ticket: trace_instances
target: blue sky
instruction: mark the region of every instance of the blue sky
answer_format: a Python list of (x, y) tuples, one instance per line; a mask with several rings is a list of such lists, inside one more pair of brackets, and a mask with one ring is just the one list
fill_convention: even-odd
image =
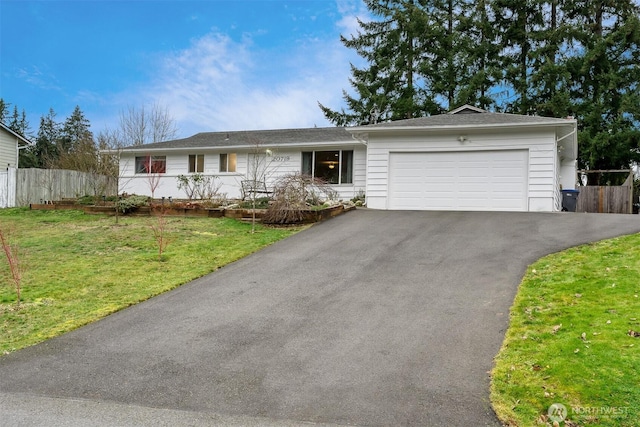
[(342, 90), (349, 88), (349, 62), (358, 62), (359, 58), (340, 43), (340, 36), (357, 32), (356, 17), (368, 19), (362, 0), (219, 0), (201, 1), (113, 0), (57, 1), (0, 0), (0, 97), (26, 111), (33, 133), (37, 131), (40, 118), (53, 108), (62, 122), (78, 104), (90, 121), (94, 133), (116, 126), (120, 112), (130, 107), (158, 105), (165, 107), (176, 121), (181, 138), (203, 131), (329, 126), (317, 105), (318, 101), (333, 108), (342, 107)]

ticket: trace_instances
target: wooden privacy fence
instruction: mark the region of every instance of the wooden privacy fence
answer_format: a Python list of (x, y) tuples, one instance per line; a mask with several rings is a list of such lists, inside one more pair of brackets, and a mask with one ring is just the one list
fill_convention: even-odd
[(16, 168), (8, 168), (4, 171), (0, 171), (0, 208), (15, 207), (16, 189)]
[(610, 213), (633, 214), (633, 173), (629, 170), (617, 170), (615, 171), (579, 171), (580, 174), (593, 173), (611, 173), (613, 172), (628, 173), (629, 175), (625, 182), (619, 186), (579, 186), (579, 195), (577, 199), (576, 212), (603, 213)]
[(30, 169), (17, 169), (15, 206), (27, 206), (31, 204), (60, 200), (64, 198), (74, 198), (86, 195), (110, 195), (117, 194), (117, 180), (113, 177), (77, 171), (54, 169)]

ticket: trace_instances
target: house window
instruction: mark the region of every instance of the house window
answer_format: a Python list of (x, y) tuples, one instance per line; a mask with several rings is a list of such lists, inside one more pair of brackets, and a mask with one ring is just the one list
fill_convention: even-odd
[(220, 172), (236, 172), (237, 157), (236, 153), (221, 153), (220, 156), (220, 169), (219, 167)]
[(166, 156), (136, 156), (135, 161), (135, 174), (160, 173), (166, 173)]
[(330, 184), (349, 184), (353, 183), (353, 150), (337, 150), (333, 151), (324, 151), (302, 152), (302, 173), (313, 177), (322, 179)]
[(195, 155), (189, 155), (189, 173), (200, 173), (204, 172), (204, 155), (202, 154), (197, 154)]

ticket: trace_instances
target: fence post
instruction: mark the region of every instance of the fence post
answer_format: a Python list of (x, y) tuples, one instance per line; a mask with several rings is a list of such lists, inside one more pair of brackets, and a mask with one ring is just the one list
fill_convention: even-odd
[(7, 173), (7, 207), (16, 207), (16, 201), (17, 179), (17, 168), (8, 168)]

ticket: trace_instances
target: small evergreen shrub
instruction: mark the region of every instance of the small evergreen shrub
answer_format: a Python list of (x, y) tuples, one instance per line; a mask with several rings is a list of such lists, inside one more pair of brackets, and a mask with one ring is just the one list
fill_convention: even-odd
[(140, 207), (149, 205), (149, 197), (145, 196), (131, 195), (116, 202), (116, 206), (118, 210), (124, 214), (128, 213)]

